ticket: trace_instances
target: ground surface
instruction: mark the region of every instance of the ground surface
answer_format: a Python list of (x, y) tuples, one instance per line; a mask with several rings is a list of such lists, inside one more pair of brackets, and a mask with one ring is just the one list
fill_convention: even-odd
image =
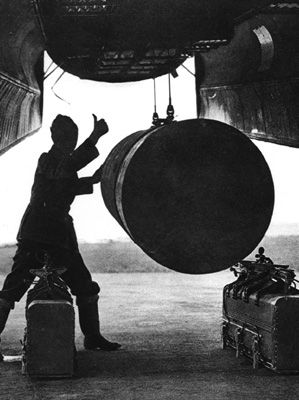
[[(101, 317), (104, 334), (111, 339), (119, 341), (123, 346), (121, 350), (113, 353), (83, 351), (81, 334), (76, 326), (79, 366), (78, 375), (75, 379), (42, 381), (33, 380), (21, 375), (19, 362), (0, 364), (0, 400), (51, 400), (136, 399), (164, 399), (235, 400), (239, 399), (288, 400), (299, 400), (299, 376), (279, 376), (266, 369), (253, 370), (249, 361), (244, 358), (236, 359), (232, 350), (221, 350), (220, 330), (222, 291), (224, 284), (233, 280), (232, 274), (226, 271), (211, 275), (192, 276), (175, 273), (151, 273), (99, 274), (95, 276), (102, 288), (101, 301)], [(23, 336), (24, 318), (24, 303), (22, 302), (14, 309), (2, 339), (2, 349), (5, 354), (16, 354), (20, 352), (19, 339)]]

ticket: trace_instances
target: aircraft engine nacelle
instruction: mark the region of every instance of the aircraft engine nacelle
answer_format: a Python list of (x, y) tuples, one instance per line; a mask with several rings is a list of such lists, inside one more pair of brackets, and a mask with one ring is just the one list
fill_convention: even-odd
[(195, 55), (196, 63), (198, 110), (199, 117), (219, 120), (235, 127), (245, 133), (251, 138), (299, 148), (299, 46), (299, 4), (293, 2), (276, 5), (273, 4), (258, 15), (253, 16), (236, 26), (234, 37), (228, 45), (214, 49), (209, 52)]
[(226, 268), (247, 256), (258, 244), (263, 237), (271, 219), (274, 202), (274, 189), (270, 171), (262, 155), (255, 145), (243, 134), (231, 126), (217, 121), (200, 119), (176, 122), (160, 127), (134, 133), (121, 141), (111, 152), (105, 161), (102, 182), (102, 194), (107, 208), (135, 242), (151, 257), (162, 265), (177, 271), (194, 274), (214, 272)]

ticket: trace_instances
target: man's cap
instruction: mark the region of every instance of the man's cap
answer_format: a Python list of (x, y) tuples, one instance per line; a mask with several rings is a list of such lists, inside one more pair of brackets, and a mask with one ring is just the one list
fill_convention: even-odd
[(65, 140), (66, 140), (71, 136), (78, 135), (78, 127), (75, 123), (70, 117), (63, 115), (60, 114), (56, 116), (51, 125), (52, 139), (54, 143), (58, 141)]

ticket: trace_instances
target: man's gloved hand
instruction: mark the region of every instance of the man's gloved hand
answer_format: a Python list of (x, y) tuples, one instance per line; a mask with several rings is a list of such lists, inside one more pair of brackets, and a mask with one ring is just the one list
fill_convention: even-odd
[(92, 177), (93, 184), (99, 183), (101, 181), (102, 177), (103, 170), (103, 166), (102, 166), (97, 170), (96, 170)]
[(97, 120), (97, 117), (93, 114), (94, 123), (94, 127), (89, 139), (94, 145), (98, 142), (99, 138), (106, 134), (109, 130), (108, 126), (105, 120), (103, 119)]

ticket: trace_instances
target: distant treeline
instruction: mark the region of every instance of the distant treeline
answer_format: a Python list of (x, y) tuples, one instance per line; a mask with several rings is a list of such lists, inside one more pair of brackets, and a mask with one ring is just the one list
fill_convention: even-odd
[[(274, 263), (279, 264), (286, 264), (295, 269), (299, 275), (299, 254), (298, 250), (299, 246), (299, 235), (290, 235), (286, 236), (273, 236), (265, 237), (259, 245), (265, 247), (265, 254), (272, 259)], [(254, 251), (247, 259), (253, 259), (257, 251)]]
[[(163, 267), (154, 261), (149, 257), (137, 246), (133, 242), (119, 241), (110, 241), (93, 244), (80, 243), (80, 250), (86, 264), (91, 272), (105, 273), (110, 272), (116, 273), (121, 272), (168, 272), (167, 268)], [(9, 245), (0, 248), (0, 273), (6, 273), (10, 270), (12, 263), (12, 257), (14, 256), (17, 246)]]
[[(168, 272), (168, 269), (160, 265), (147, 256), (141, 249), (132, 242), (112, 241), (102, 243), (92, 244), (80, 243), (80, 249), (86, 263), (91, 272), (100, 272), (104, 273), (111, 272), (115, 273), (122, 272)], [(299, 236), (282, 236), (266, 237), (259, 245), (264, 247), (266, 256), (270, 257), (276, 264), (289, 264), (292, 268), (296, 269), (299, 275)], [(10, 270), (16, 247), (11, 245), (0, 248), (0, 273), (6, 274)], [(247, 259), (254, 260), (257, 249)]]

